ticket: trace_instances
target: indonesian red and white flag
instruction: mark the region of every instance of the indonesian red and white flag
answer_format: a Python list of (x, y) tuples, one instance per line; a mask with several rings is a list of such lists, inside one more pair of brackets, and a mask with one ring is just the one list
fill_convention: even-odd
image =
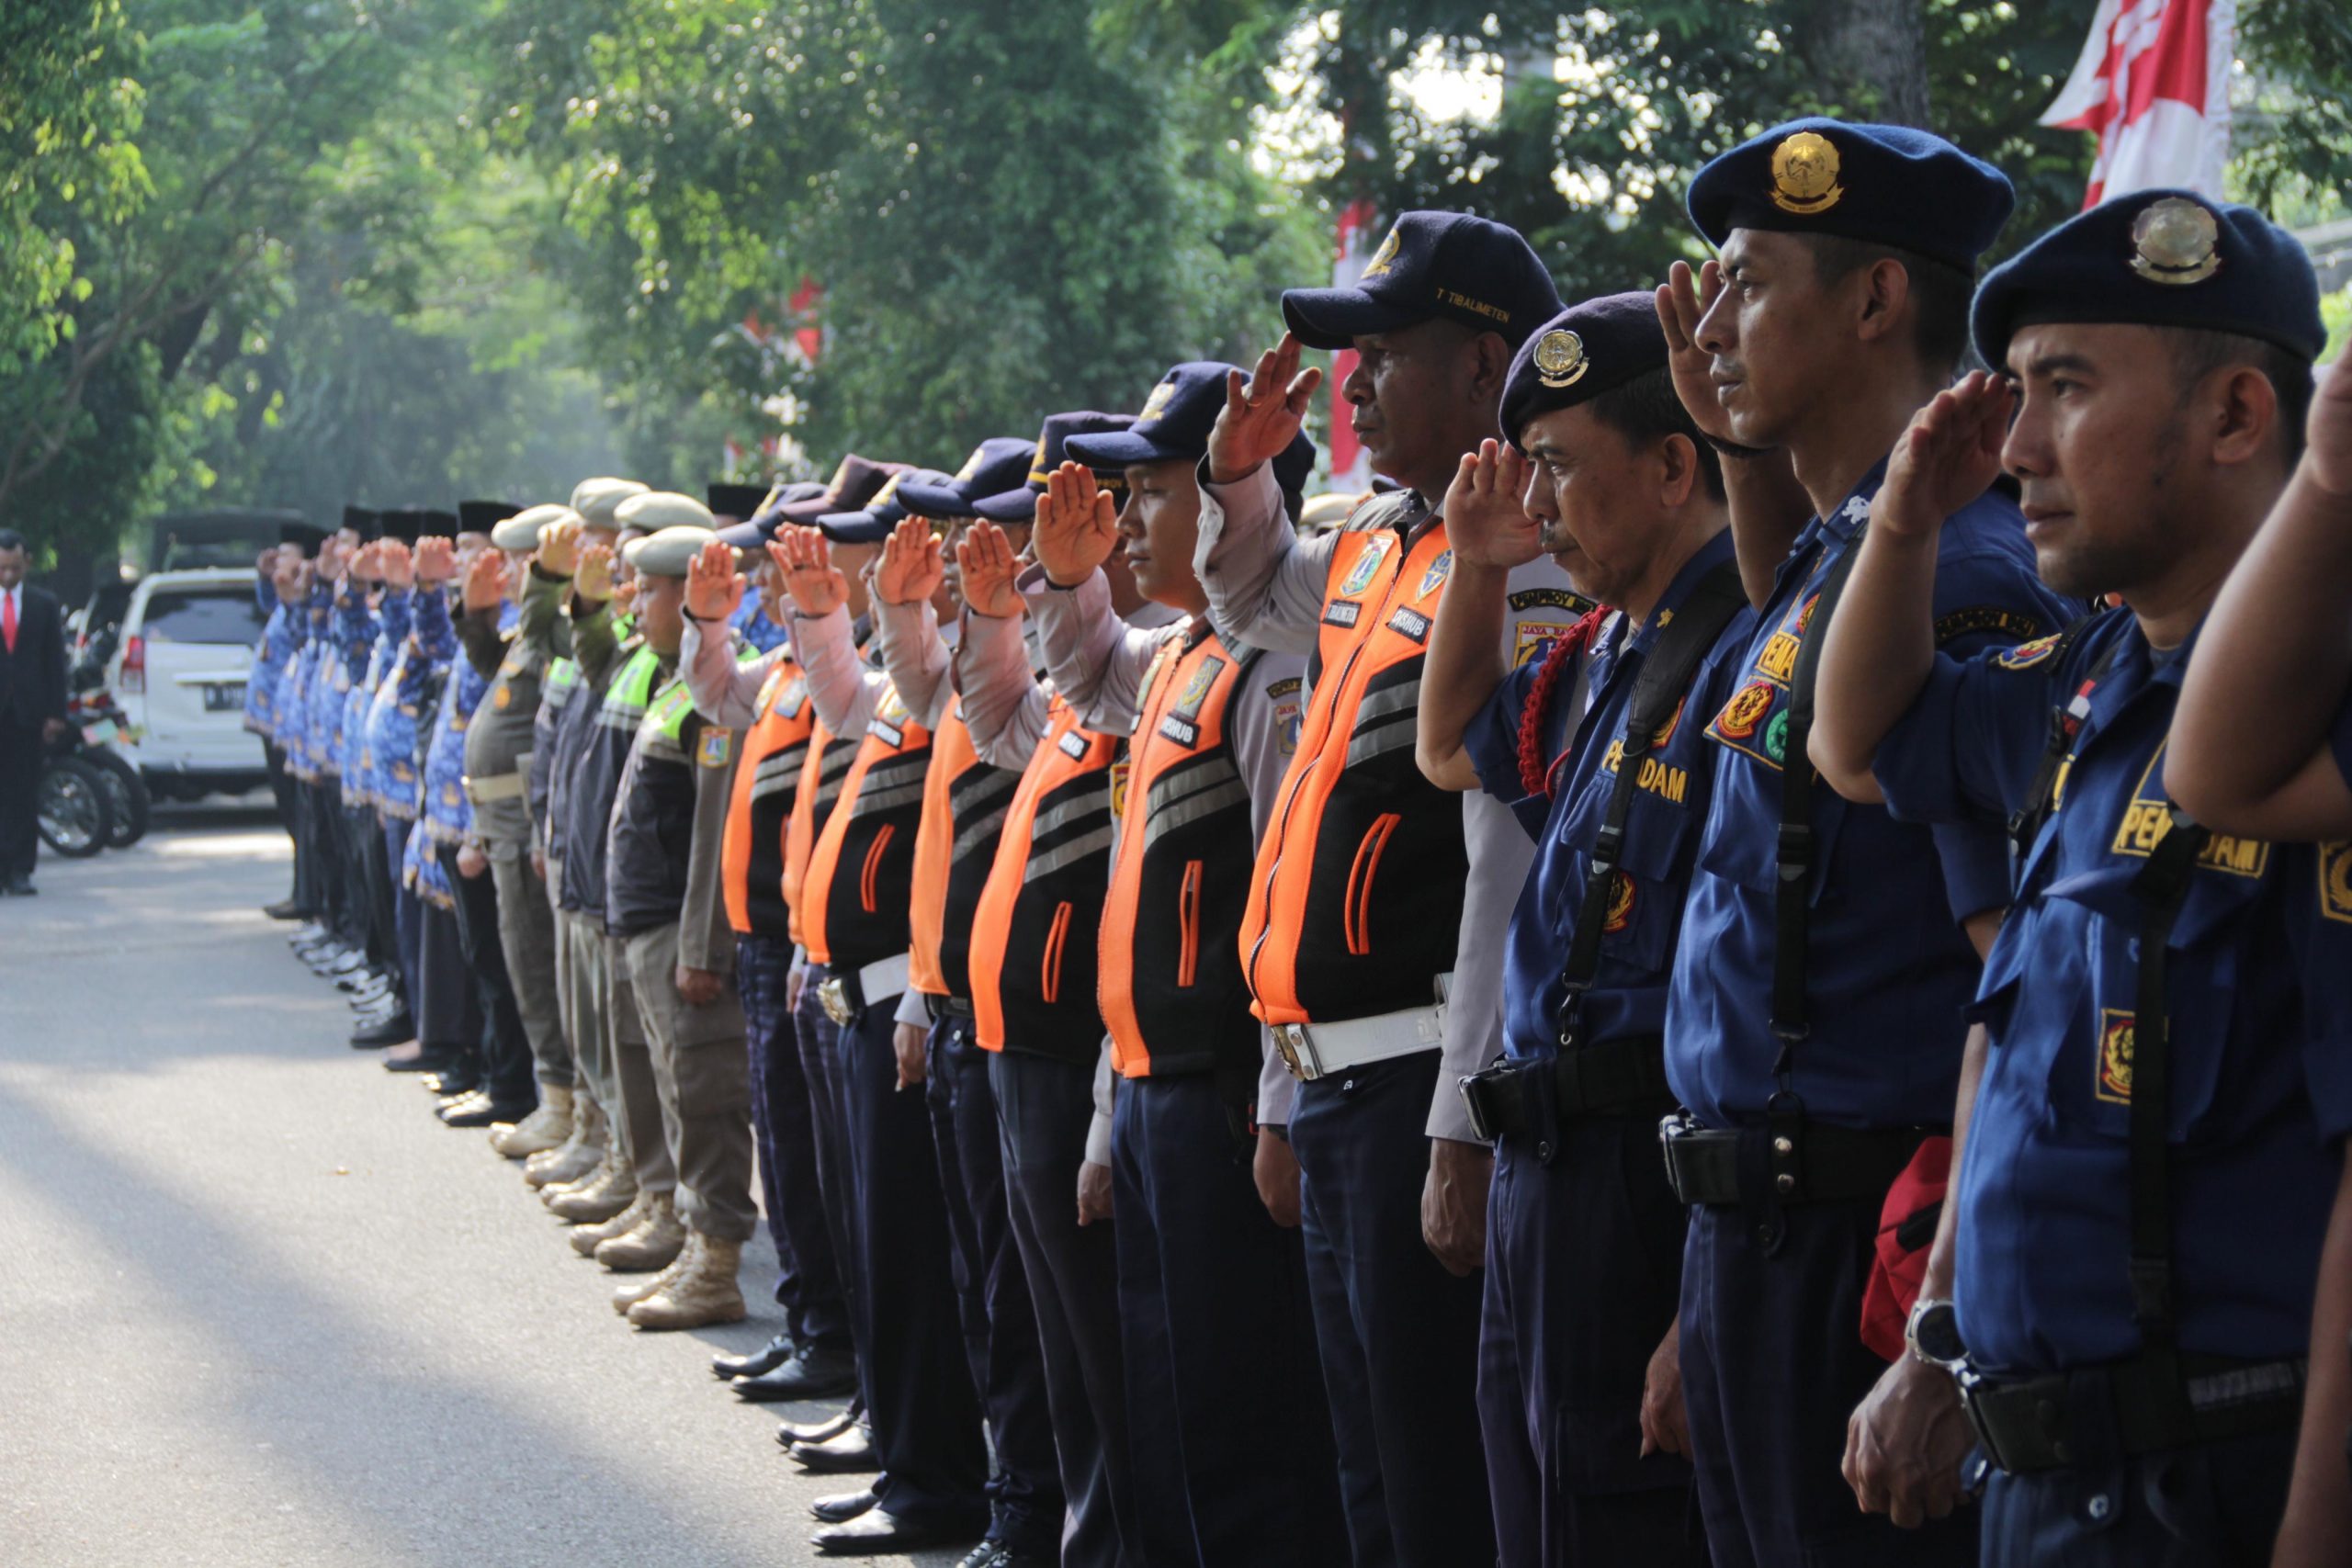
[(2086, 209), (2112, 196), (2156, 186), (2187, 187), (2219, 200), (2229, 144), (2229, 83), (2233, 57), (2235, 0), (2101, 0), (2084, 52), (2057, 99), (2041, 118), (2042, 125), (2087, 130), (2098, 137), (2098, 149), (2085, 202)]
[[(1358, 362), (1352, 348), (1334, 352), (1329, 376), (1330, 414), (1329, 446), (1331, 488), (1337, 492), (1369, 491), (1373, 478), (1368, 459), (1351, 429), (1351, 409), (1340, 389)], [(1347, 288), (1357, 283), (1381, 237), (1378, 210), (1371, 202), (1359, 199), (1343, 208), (1338, 220), (1333, 287)]]

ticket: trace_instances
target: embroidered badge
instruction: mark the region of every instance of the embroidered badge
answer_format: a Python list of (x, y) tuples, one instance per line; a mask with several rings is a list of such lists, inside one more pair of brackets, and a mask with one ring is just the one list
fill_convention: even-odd
[(1344, 628), (1352, 628), (1360, 618), (1361, 602), (1349, 600), (1338, 600), (1326, 606), (1322, 620), (1323, 624)]
[(1174, 383), (1163, 380), (1152, 389), (1137, 417), (1136, 424), (1149, 423), (1162, 413), (1172, 398), (1176, 389)]
[(1637, 897), (1636, 886), (1630, 874), (1621, 871), (1614, 874), (1615, 879), (1611, 894), (1604, 927), (1604, 934), (1616, 934), (1624, 931), (1630, 926)]
[(712, 769), (723, 769), (732, 759), (732, 729), (708, 726), (702, 731), (697, 747), (698, 759), (702, 766)]
[(503, 711), (510, 706), (513, 699), (511, 689), (503, 682), (494, 691), (492, 696), (492, 705), (495, 709)]
[(1372, 534), (1360, 551), (1348, 576), (1338, 590), (1335, 598), (1345, 599), (1363, 592), (1374, 581), (1382, 562), (1395, 542), (1393, 536), (1385, 534)]
[[(2126, 805), (2111, 845), (2114, 853), (2144, 860), (2172, 828), (2172, 807), (2160, 787), (2163, 744), (2153, 754), (2130, 801)], [(2197, 867), (2242, 877), (2259, 878), (2267, 869), (2270, 846), (2265, 841), (2214, 833), (2198, 857)]]
[(2058, 636), (2049, 636), (2016, 645), (1996, 654), (1993, 661), (1996, 668), (2007, 671), (2021, 671), (2032, 668), (2049, 658), (2055, 650), (2060, 639)]
[(2134, 1034), (2134, 1014), (2126, 1010), (2105, 1008), (2102, 1011), (2094, 1094), (2099, 1100), (2128, 1106), (2131, 1100)]
[(1188, 720), (1196, 718), (1218, 675), (1225, 667), (1225, 661), (1212, 655), (1205, 656), (1192, 675), (1174, 706), (1174, 713)]
[(1409, 608), (1400, 607), (1393, 613), (1386, 624), (1388, 629), (1418, 644), (1425, 644), (1432, 624), (1430, 617)]
[(1777, 689), (1768, 681), (1758, 680), (1750, 682), (1735, 694), (1718, 716), (1713, 728), (1724, 739), (1743, 740), (1753, 737), (1773, 702)]
[(1426, 597), (1440, 587), (1447, 580), (1453, 561), (1453, 552), (1449, 548), (1441, 552), (1426, 569), (1415, 595), (1416, 599)]
[(2325, 919), (2352, 924), (2352, 841), (2338, 841), (2320, 846), (2318, 863), (2319, 867), (2321, 910)]
[(1401, 249), (1401, 237), (1397, 231), (1392, 229), (1360, 276), (1360, 280), (1383, 276), (1389, 272)]

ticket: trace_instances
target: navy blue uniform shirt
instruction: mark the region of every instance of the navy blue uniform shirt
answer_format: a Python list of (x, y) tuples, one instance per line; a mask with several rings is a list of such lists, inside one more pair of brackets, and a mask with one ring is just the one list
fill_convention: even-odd
[[(1968, 1005), (1981, 968), (1960, 919), (2007, 904), (2009, 866), (2000, 831), (1972, 824), (1930, 829), (1896, 822), (1883, 807), (1848, 803), (1822, 783), (1812, 802), (1815, 839), (1807, 981), (1811, 1034), (1794, 1052), (1793, 1087), (1811, 1119), (1860, 1129), (1950, 1123)], [(1810, 523), (1781, 568), (1732, 694), (1703, 728), (1715, 753), (1715, 780), (1676, 962), (1668, 1009), (1667, 1070), (1677, 1097), (1708, 1126), (1730, 1127), (1759, 1121), (1774, 1090), (1778, 1043), (1770, 1029), (1781, 776), (1789, 682), (1824, 580), (1852, 544), (1884, 474), (1882, 462), (1831, 516)], [(2015, 503), (1991, 491), (1948, 520), (1940, 539), (1934, 594), (1938, 645), (1961, 656), (2050, 633), (2074, 617), (2039, 581)]]
[[(1714, 568), (1733, 558), (1728, 530), (1703, 545), (1675, 576), (1647, 624), (1630, 632), (1623, 615), (1611, 617), (1588, 660), (1589, 705), (1580, 716), (1566, 697), (1570, 681), (1560, 680), (1545, 726), (1544, 757), (1553, 767), (1553, 795), (1528, 795), (1521, 777), (1518, 749), (1521, 717), (1540, 656), (1508, 678), (1466, 729), (1464, 743), (1486, 791), (1535, 821), (1536, 858), (1512, 915), (1505, 960), (1505, 1053), (1511, 1058), (1547, 1057), (1557, 1051), (1564, 968), (1586, 888), (1589, 859), (1616, 784), (1617, 759), (1639, 673), (1668, 620)], [(1752, 611), (1740, 611), (1695, 672), (1684, 706), (1652, 753), (1629, 806), (1620, 886), (1604, 928), (1598, 973), (1582, 1007), (1578, 1037), (1586, 1043), (1663, 1032), (1671, 960), (1712, 776), (1711, 750), (1690, 715), (1710, 715), (1726, 700), (1753, 623)]]
[[(1907, 820), (1996, 822), (2027, 802), (2056, 708), (2074, 703), (2096, 672), (2060, 783), (2059, 804), (2021, 865), (2017, 900), (1988, 960), (1977, 1006), (1991, 1044), (1959, 1177), (1959, 1325), (1975, 1359), (1994, 1372), (2040, 1372), (2121, 1359), (2138, 1351), (2126, 1270), (2130, 1242), (2128, 1158), (2139, 913), (2130, 885), (2169, 823), (2160, 765), (2186, 657), (2157, 661), (2129, 612), (2109, 611), (2058, 658), (2052, 639), (1962, 661), (1939, 656), (1928, 686), (1879, 750), (1876, 773), (1892, 808)], [(2183, 1349), (2263, 1360), (2305, 1353), (2319, 1251), (2338, 1169), (2327, 1145), (2352, 1126), (2352, 846), (2274, 845), (2216, 835), (2199, 859), (2167, 949), (2176, 1290)]]

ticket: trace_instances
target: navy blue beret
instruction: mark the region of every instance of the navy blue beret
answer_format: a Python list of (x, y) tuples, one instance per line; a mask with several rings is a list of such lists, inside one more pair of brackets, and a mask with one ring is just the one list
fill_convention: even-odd
[[(1067, 446), (1072, 438), (1122, 434), (1135, 425), (1135, 415), (1077, 411), (1048, 416), (1035, 446), (1023, 481), (995, 494), (982, 495), (972, 502), (973, 514), (1004, 525), (1027, 524), (1034, 520), (1035, 498), (1046, 492), (1047, 477), (1071, 457)], [(1125, 490), (1123, 468), (1112, 466), (1093, 469), (1098, 486), (1117, 495)]]
[(2294, 237), (2249, 207), (2216, 203), (2186, 189), (2139, 190), (2102, 203), (2050, 231), (1985, 277), (1972, 309), (1972, 332), (1980, 354), (1995, 367), (2004, 365), (2010, 338), (2023, 326), (2050, 321), (2132, 324), (2210, 330), (2256, 338), (2314, 360), (2325, 344), (2317, 283), (2309, 256)]
[(954, 477), (939, 470), (910, 468), (890, 476), (863, 509), (821, 514), (814, 523), (833, 544), (881, 544), (910, 511), (897, 496), (902, 484), (918, 483), (943, 488), (955, 484)]
[(1850, 123), (1815, 116), (1781, 124), (1709, 162), (1693, 178), (1687, 192), (1687, 210), (1701, 234), (1719, 248), (1736, 228), (1843, 237), (1906, 249), (1967, 272), (1994, 242), (2015, 207), (2014, 187), (1999, 170), (1934, 135), (1906, 127)]
[(1544, 323), (1518, 351), (1510, 371), (1501, 400), (1501, 427), (1507, 439), (1518, 446), (1526, 423), (1537, 415), (1577, 405), (1668, 364), (1668, 346), (1653, 293), (1644, 290), (1603, 296), (1573, 306)]
[[(1206, 454), (1210, 434), (1226, 403), (1227, 375), (1240, 367), (1220, 362), (1184, 362), (1174, 367), (1156, 384), (1132, 424), (1125, 432), (1071, 436), (1066, 444), (1067, 457), (1097, 469), (1170, 461), (1199, 462)], [(1298, 492), (1313, 468), (1316, 446), (1303, 430), (1273, 462), (1274, 478), (1286, 494)]]
[(933, 473), (909, 475), (894, 492), (899, 504), (917, 515), (931, 519), (973, 516), (972, 502), (980, 496), (996, 494), (1022, 484), (1031, 466), (1033, 442), (1023, 437), (993, 437), (981, 442), (954, 476), (946, 476), (943, 483)]
[(458, 532), (487, 534), (500, 522), (519, 513), (523, 507), (509, 502), (475, 500), (459, 502), (458, 509)]
[(1516, 346), (1562, 305), (1552, 277), (1522, 235), (1506, 225), (1467, 214), (1439, 211), (1409, 211), (1400, 216), (1354, 286), (1287, 290), (1281, 300), (1286, 325), (1303, 344), (1322, 349), (1346, 349), (1356, 336), (1396, 331), (1441, 316), (1502, 335)]

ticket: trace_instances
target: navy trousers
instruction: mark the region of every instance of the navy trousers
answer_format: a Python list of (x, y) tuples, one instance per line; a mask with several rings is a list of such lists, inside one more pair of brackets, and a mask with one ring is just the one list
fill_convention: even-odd
[(2090, 1426), (2077, 1411), (2075, 1436), (2079, 1463), (2064, 1472), (2016, 1476), (1994, 1472), (1983, 1504), (1982, 1560), (1986, 1568), (2203, 1568), (2222, 1564), (2266, 1568), (2282, 1516), (2298, 1434), (2292, 1427), (2132, 1459), (2123, 1458), (2109, 1405), (2104, 1426)]
[(401, 874), (405, 845), (414, 823), (401, 818), (379, 818), (390, 919), (390, 931), (393, 940), (393, 959), (398, 966), (403, 994), (413, 1011), (423, 1007), (421, 904), (413, 891), (403, 885)]
[(892, 1044), (894, 998), (877, 999), (839, 1032), (837, 1047), (849, 1113), (846, 1140), (852, 1174), (859, 1284), (853, 1295), (871, 1427), (883, 1471), (874, 1486), (879, 1506), (902, 1517), (960, 1522), (985, 1518), (988, 1467), (978, 1401), (962, 1349), (945, 1213), (923, 1093), (899, 1091)]
[(1602, 1568), (1618, 1563), (1703, 1568), (1707, 1560), (1688, 1461), (1661, 1453), (1641, 1458), (1640, 1409), (1648, 1362), (1677, 1318), (1687, 1214), (1667, 1182), (1653, 1117), (1572, 1118), (1499, 1143), (1491, 1193), (1478, 1393), (1502, 1568)]
[(946, 1019), (931, 1025), (926, 1043), (926, 1099), (951, 1244), (951, 1259), (971, 1378), (978, 1392), (996, 1467), (985, 1488), (992, 1509), (989, 1538), (1049, 1560), (1058, 1554), (1066, 1507), (1046, 1392), (1037, 1323), (1024, 1267), (1012, 1237), (988, 1053), (978, 1046), (968, 1020)]
[(774, 1297), (786, 1312), (788, 1329), (803, 1344), (842, 1347), (849, 1343), (848, 1312), (818, 1172), (811, 1093), (797, 1042), (797, 1022), (786, 1005), (793, 944), (787, 941), (751, 933), (737, 938), (737, 985), (745, 1017), (752, 1119), (763, 1208), (781, 1266)]
[(1849, 1418), (1888, 1365), (1860, 1341), (1860, 1299), (1871, 1266), (1878, 1204), (1830, 1201), (1759, 1214), (1727, 1206), (1692, 1210), (1681, 1298), (1680, 1359), (1701, 1507), (1715, 1568), (1846, 1568), (1862, 1564), (1932, 1568), (1976, 1562), (1978, 1518), (1972, 1506), (1917, 1530), (1897, 1529), (1883, 1516), (1863, 1516), (1841, 1472)]
[(795, 1017), (796, 1034), (810, 1103), (812, 1141), (820, 1191), (858, 1370), (858, 1403), (861, 1408), (871, 1408), (867, 1358), (863, 1341), (861, 1294), (864, 1280), (854, 1174), (848, 1156), (849, 1116), (840, 1049), (840, 1031), (819, 1002), (818, 988), (830, 973), (823, 964), (808, 964)]
[(445, 849), (459, 939), (482, 1022), (481, 1043), (483, 1088), (501, 1107), (535, 1108), (537, 1097), (535, 1064), (503, 955), (499, 929), (499, 900), (495, 882), (487, 864), (478, 875), (468, 879), (456, 869), (457, 850)]
[(1045, 1383), (1069, 1518), (1060, 1560), (1065, 1568), (1134, 1568), (1177, 1560), (1147, 1550), (1131, 1461), (1115, 1244), (1117, 1223), (1078, 1224), (1076, 1192), (1093, 1112), (1091, 1068), (1018, 1050), (993, 1054), (989, 1065), (1001, 1128), (1001, 1151), (1013, 1236), (1023, 1259), (1040, 1337)]
[[(1255, 1137), (1239, 1108), (1228, 1107), (1207, 1074), (1125, 1080), (1119, 1087), (1114, 1115), (1114, 1206), (1129, 1403), (1148, 1519), (1181, 1517), (1186, 1529), (1173, 1553), (1153, 1540), (1154, 1562), (1189, 1562), (1204, 1568), (1343, 1564), (1350, 1559), (1330, 1416), (1318, 1367), (1302, 1241), (1268, 1216), (1251, 1177)], [(1450, 1559), (1456, 1563), (1490, 1562), (1492, 1551)]]
[(1306, 1250), (1316, 1330), (1336, 1431), (1342, 1497), (1358, 1568), (1446, 1568), (1494, 1559), (1491, 1515), (1476, 1505), (1489, 1494), (1476, 1396), (1482, 1280), (1450, 1275), (1421, 1238), (1419, 1204), (1428, 1169), (1427, 1120), (1442, 1064), (1433, 1049), (1301, 1084), (1289, 1129), (1301, 1172)]
[(483, 1066), (483, 1020), (472, 977), (466, 963), (455, 910), (410, 896), (417, 909), (419, 996), (416, 1016), (420, 1041), (426, 1050), (454, 1053), (461, 1073), (479, 1078)]

